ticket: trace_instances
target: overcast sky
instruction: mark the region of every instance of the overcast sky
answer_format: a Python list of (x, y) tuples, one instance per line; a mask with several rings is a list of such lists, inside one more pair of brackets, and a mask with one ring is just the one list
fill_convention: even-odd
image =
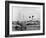
[[(33, 16), (32, 15), (34, 16), (34, 20), (35, 20), (39, 19), (40, 21), (39, 17), (40, 19), (40, 7), (20, 7), (14, 6), (13, 9), (12, 13), (13, 11), (13, 21), (15, 21), (19, 19), (20, 21), (22, 19), (23, 21), (23, 14), (25, 19), (25, 20), (29, 20), (29, 16)], [(20, 18), (21, 18), (21, 19), (20, 20)]]

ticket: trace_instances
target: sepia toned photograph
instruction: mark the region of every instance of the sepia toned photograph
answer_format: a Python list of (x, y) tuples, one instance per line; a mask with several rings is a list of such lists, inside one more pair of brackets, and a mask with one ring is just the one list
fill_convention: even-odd
[(6, 1), (5, 5), (5, 9), (6, 13), (4, 14), (6, 15), (5, 18), (6, 19), (5, 22), (6, 23), (5, 26), (5, 34), (6, 38), (7, 36), (11, 37), (18, 36), (25, 36), (32, 35), (30, 36), (35, 35), (44, 35), (45, 31), (44, 33), (44, 21), (45, 23), (44, 18), (44, 3), (40, 3), (28, 2), (18, 2), (10, 1)]

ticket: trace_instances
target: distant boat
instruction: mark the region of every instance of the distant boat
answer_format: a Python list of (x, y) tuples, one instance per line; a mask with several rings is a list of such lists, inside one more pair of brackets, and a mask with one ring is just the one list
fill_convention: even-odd
[(40, 25), (40, 22), (38, 21), (27, 21), (26, 25)]

